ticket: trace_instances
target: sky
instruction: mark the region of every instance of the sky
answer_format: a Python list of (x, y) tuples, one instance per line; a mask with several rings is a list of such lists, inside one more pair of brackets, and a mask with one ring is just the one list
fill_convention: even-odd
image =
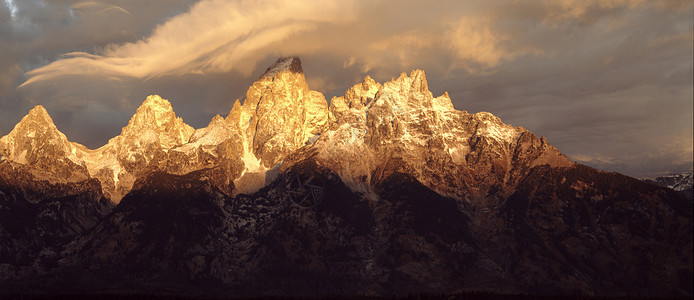
[(636, 177), (650, 177), (693, 170), (693, 101), (694, 0), (640, 1), (636, 0), (436, 1), (330, 1), (132, 0), (94, 1), (51, 0), (0, 0), (0, 136), (7, 134), (34, 105), (43, 105), (65, 136), (94, 150), (116, 136), (148, 95), (157, 93), (171, 102), (177, 115), (194, 128), (205, 127), (215, 114), (227, 115), (235, 99), (243, 99), (247, 88), (280, 56), (300, 56), (309, 87), (323, 93), (328, 100), (343, 93), (367, 75), (382, 83), (414, 69), (424, 69), (434, 97), (448, 92), (456, 109), (472, 113), (487, 111), (501, 118), (504, 123), (523, 127), (546, 139), (572, 160), (603, 170), (617, 172)]

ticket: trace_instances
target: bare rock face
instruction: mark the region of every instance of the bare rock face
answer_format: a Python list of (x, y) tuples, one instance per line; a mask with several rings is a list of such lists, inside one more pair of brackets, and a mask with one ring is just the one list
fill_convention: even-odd
[[(425, 185), (443, 195), (473, 201), (501, 191), (507, 196), (529, 168), (539, 165), (569, 166), (573, 163), (545, 141), (522, 128), (509, 126), (490, 113), (471, 114), (455, 110), (447, 94), (435, 97), (430, 93), (424, 71), (417, 70), (382, 85), (367, 76), (364, 81), (350, 88), (343, 97), (332, 98), (330, 108), (321, 93), (309, 89), (298, 57), (279, 58), (248, 90), (242, 102), (237, 100), (226, 118), (215, 116), (207, 127), (195, 130), (176, 117), (170, 103), (158, 96), (149, 96), (133, 116), (121, 133), (99, 149), (93, 150), (71, 143), (55, 127), (44, 109), (36, 108), (18, 125), (19, 131), (28, 135), (49, 134), (55, 142), (33, 145), (39, 140), (13, 133), (3, 138), (4, 156), (16, 162), (29, 163), (60, 174), (61, 181), (76, 175), (78, 180), (91, 176), (99, 179), (105, 195), (115, 203), (131, 190), (135, 181), (147, 173), (156, 171), (180, 175), (209, 168), (217, 188), (230, 194), (252, 193), (269, 184), (276, 175), (275, 171), (289, 155), (293, 156), (286, 168), (303, 156), (317, 154), (321, 162), (337, 171), (345, 182), (356, 191), (372, 194), (373, 186), (394, 172), (411, 174)], [(54, 158), (63, 163), (54, 165)], [(38, 155), (38, 151), (52, 152)]]
[[(120, 134), (96, 151), (67, 141), (41, 107), (34, 108), (10, 134), (0, 139), (0, 290), (15, 283), (47, 292), (64, 292), (66, 283), (88, 293), (129, 289), (145, 293), (198, 293), (202, 283), (212, 293), (246, 295), (397, 295), (475, 291), (555, 295), (570, 294), (597, 295), (692, 296), (692, 203), (676, 191), (573, 163), (545, 140), (520, 127), (512, 127), (486, 111), (474, 114), (455, 110), (447, 93), (435, 98), (429, 90), (424, 72), (417, 70), (380, 85), (368, 76), (328, 105), (322, 95), (308, 88), (298, 58), (281, 58), (250, 87), (243, 101), (237, 100), (226, 118), (215, 116), (205, 128), (194, 130), (175, 115), (168, 101), (150, 95)], [(114, 210), (106, 198), (118, 204)]]
[(250, 193), (261, 188), (275, 178), (266, 176), (266, 172), (282, 162), (286, 156), (301, 147), (324, 130), (328, 122), (328, 105), (322, 94), (308, 89), (299, 58), (281, 58), (262, 75), (249, 89), (242, 106), (237, 100), (226, 119), (216, 115), (207, 127), (195, 130), (176, 116), (169, 102), (156, 95), (149, 96), (118, 135), (101, 148), (92, 150), (78, 144), (70, 143), (65, 136), (56, 129), (43, 107), (36, 107), (18, 126), (15, 132), (1, 139), (2, 156), (17, 163), (35, 166), (37, 171), (53, 176), (57, 180), (84, 180), (90, 177), (97, 178), (101, 183), (105, 196), (117, 204), (124, 195), (131, 191), (136, 180), (151, 172), (163, 172), (180, 175), (207, 169), (208, 175), (219, 189), (229, 194)]
[(356, 191), (368, 193), (374, 185), (395, 172), (409, 173), (428, 187), (443, 195), (471, 201), (505, 189), (509, 193), (531, 166), (548, 164), (555, 167), (567, 167), (573, 164), (568, 158), (561, 154), (543, 138), (539, 138), (522, 128), (503, 124), (499, 118), (484, 112), (472, 115), (464, 111), (455, 110), (447, 94), (434, 98), (429, 90), (424, 72), (416, 69), (409, 75), (402, 73), (399, 78), (381, 85), (367, 76), (363, 82), (354, 86), (342, 97), (332, 99), (329, 111), (330, 119), (329, 130), (323, 132), (318, 140), (300, 155), (293, 156), (291, 161), (299, 161), (315, 153), (319, 162), (334, 169)]
[(158, 161), (159, 170), (171, 174), (181, 175), (198, 170), (209, 169), (206, 176), (210, 176), (216, 187), (228, 194), (248, 194), (258, 190), (274, 180), (274, 175), (266, 174), (284, 160), (286, 156), (302, 146), (325, 129), (328, 117), (327, 103), (321, 93), (310, 90), (305, 80), (299, 58), (281, 58), (250, 87), (242, 104), (237, 100), (226, 118), (215, 116), (207, 127), (196, 130), (187, 142), (168, 151)]
[(150, 95), (137, 110), (135, 115), (131, 119), (120, 135), (122, 140), (128, 140), (118, 143), (124, 148), (121, 152), (124, 150), (133, 152), (137, 145), (157, 144), (162, 148), (169, 149), (186, 143), (195, 130), (192, 127), (184, 123), (181, 118), (177, 118), (170, 103), (166, 100), (156, 95)]
[(117, 204), (125, 194), (130, 191), (135, 180), (143, 174), (157, 168), (160, 160), (164, 158), (168, 150), (186, 143), (194, 131), (192, 127), (184, 123), (181, 118), (177, 118), (169, 102), (156, 95), (152, 95), (147, 98), (130, 120), (127, 126), (123, 128), (120, 135), (113, 138), (104, 146), (96, 150), (87, 150), (79, 157), (85, 161), (91, 175), (101, 181), (104, 192), (110, 200)]
[[(350, 88), (343, 97), (333, 98), (329, 108), (322, 94), (309, 90), (298, 57), (279, 58), (249, 89), (243, 102), (237, 100), (227, 117), (216, 116), (207, 127), (195, 130), (176, 117), (169, 102), (157, 96), (148, 97), (121, 133), (99, 149), (91, 150), (70, 142), (53, 127), (47, 126), (56, 137), (55, 147), (33, 147), (54, 153), (41, 157), (55, 157), (75, 166), (54, 168), (60, 172), (86, 166), (89, 176), (98, 178), (107, 197), (116, 203), (131, 190), (135, 181), (146, 173), (157, 171), (181, 175), (208, 168), (219, 189), (232, 194), (253, 193), (275, 179), (267, 172), (278, 167), (290, 155), (294, 156), (283, 169), (302, 159), (301, 153), (317, 154), (320, 161), (333, 169), (356, 191), (372, 194), (373, 186), (394, 172), (411, 174), (426, 186), (445, 196), (472, 201), (500, 192), (506, 196), (531, 167), (547, 164), (558, 167), (574, 164), (542, 138), (537, 137), (523, 128), (506, 125), (490, 113), (469, 114), (465, 111), (455, 110), (447, 94), (434, 98), (429, 90), (424, 71), (417, 70), (382, 85), (367, 76), (364, 81)], [(21, 162), (26, 157), (20, 145), (28, 143), (15, 134), (5, 137), (6, 158)], [(25, 123), (35, 127), (48, 117), (44, 110), (36, 110)], [(25, 125), (20, 123), (22, 132), (33, 132)]]
[(159, 162), (159, 171), (179, 175), (202, 170), (206, 175), (217, 188), (231, 195), (234, 189), (233, 180), (239, 177), (244, 170), (244, 163), (239, 154), (243, 152), (242, 139), (238, 126), (217, 114), (211, 121), (208, 126), (195, 131), (188, 142), (167, 152), (166, 157)]
[(51, 118), (42, 106), (35, 106), (15, 127), (10, 133), (0, 139), (0, 231), (0, 280), (8, 280), (24, 276), (39, 276), (54, 265), (61, 247), (81, 232), (91, 228), (111, 210), (112, 206), (102, 193), (99, 181), (91, 177), (84, 162), (79, 159), (79, 155), (84, 147), (78, 144), (72, 143), (56, 128)]
[(257, 158), (261, 167), (270, 168), (282, 160), (287, 155), (305, 144), (309, 138), (323, 131), (327, 124), (328, 114), (328, 106), (324, 96), (320, 93), (309, 89), (302, 70), (300, 60), (294, 57), (280, 59), (263, 74), (249, 89), (243, 104), (238, 115), (230, 114), (231, 121), (237, 123), (239, 128), (243, 131), (245, 144), (249, 153)]
[(7, 160), (26, 165), (32, 166), (32, 172), (34, 176), (56, 182), (73, 182), (85, 180), (89, 177), (87, 170), (77, 157), (77, 153), (80, 145), (69, 142), (65, 135), (56, 128), (51, 118), (43, 107), (39, 105), (33, 108), (15, 127), (9, 134), (0, 139), (0, 156)]
[[(305, 80), (300, 60), (294, 57), (281, 58), (262, 75), (248, 90), (242, 105), (237, 101), (225, 121), (239, 130), (239, 138), (228, 144), (227, 149), (242, 150), (233, 154), (228, 153), (227, 157), (234, 156), (240, 158), (244, 164), (241, 174), (235, 178), (236, 193), (251, 193), (263, 187), (274, 178), (267, 177), (266, 172), (282, 162), (286, 156), (303, 146), (313, 137), (319, 134), (326, 128), (328, 120), (328, 105), (322, 93), (310, 90)], [(232, 159), (232, 165), (237, 161)]]

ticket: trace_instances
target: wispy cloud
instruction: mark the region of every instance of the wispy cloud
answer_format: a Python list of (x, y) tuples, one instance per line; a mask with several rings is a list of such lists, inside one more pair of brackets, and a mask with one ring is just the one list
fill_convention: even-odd
[(71, 5), (70, 8), (73, 12), (88, 12), (103, 13), (111, 11), (115, 11), (123, 13), (130, 15), (130, 12), (120, 6), (108, 4), (100, 2), (94, 1), (85, 1), (81, 2), (78, 2)]
[[(206, 125), (212, 115), (223, 112), (278, 55), (301, 55), (310, 85), (329, 96), (339, 95), (367, 74), (381, 82), (418, 67), (427, 71), (430, 87), (436, 95), (448, 90), (457, 108), (472, 112), (490, 111), (509, 123), (523, 126), (540, 135), (571, 156), (605, 168), (635, 174), (657, 169), (691, 168), (692, 155), (692, 106), (694, 3), (690, 0), (551, 0), (529, 1), (478, 0), (425, 2), (417, 0), (343, 1), (328, 3), (322, 1), (170, 0), (131, 1), (27, 0), (7, 0), (0, 7), (0, 21), (9, 20), (11, 26), (0, 26), (0, 116), (25, 113), (17, 103), (42, 104), (62, 112), (85, 111), (124, 116), (108, 125), (115, 133), (146, 94), (161, 93), (173, 102), (178, 114), (194, 125)], [(66, 133), (84, 131), (87, 138), (100, 135), (76, 121), (65, 126)], [(0, 127), (7, 129), (14, 125), (10, 119), (0, 117)], [(55, 116), (57, 123), (69, 117)], [(16, 5), (12, 13), (7, 3)]]
[(4, 1), (10, 12), (10, 16), (13, 18), (15, 18), (18, 10), (16, 4), (15, 6), (14, 0), (4, 0)]
[[(27, 72), (28, 80), (19, 87), (68, 75), (105, 76), (124, 76), (144, 79), (164, 74), (177, 74), (213, 72), (226, 72), (233, 68), (249, 74), (253, 69), (256, 61), (264, 57), (268, 52), (281, 51), (281, 42), (297, 33), (316, 29), (320, 23), (350, 21), (353, 17), (353, 5), (348, 1), (333, 3), (321, 1), (233, 1), (210, 0), (197, 3), (188, 12), (175, 17), (160, 26), (148, 37), (133, 43), (111, 45), (99, 53), (95, 54), (80, 52), (68, 53), (61, 59), (40, 68)], [(80, 2), (71, 6), (82, 9), (105, 6), (95, 2)], [(118, 9), (128, 12), (118, 6), (108, 6), (100, 10)]]

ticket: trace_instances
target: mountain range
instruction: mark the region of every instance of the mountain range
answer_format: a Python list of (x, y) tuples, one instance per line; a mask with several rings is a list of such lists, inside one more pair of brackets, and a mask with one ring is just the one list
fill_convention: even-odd
[(299, 58), (280, 58), (249, 88), (243, 101), (237, 100), (226, 117), (215, 116), (206, 128), (194, 129), (175, 114), (170, 103), (157, 95), (148, 96), (118, 136), (94, 151), (69, 140), (57, 129), (45, 108), (36, 105), (0, 142), (0, 285), (8, 293), (51, 292), (107, 293), (129, 291), (162, 294), (258, 296), (262, 295), (406, 295), (414, 293), (492, 292), (501, 294), (692, 296), (692, 202), (680, 193), (619, 174), (600, 171), (571, 161), (543, 138), (523, 128), (507, 125), (489, 112), (471, 114), (454, 108), (447, 93), (435, 98), (429, 90), (424, 72), (418, 69), (382, 84), (368, 77), (328, 103), (322, 94), (308, 88)]
[(694, 178), (691, 172), (684, 172), (686, 173), (672, 174), (651, 178), (642, 179), (643, 181), (658, 185), (667, 187), (680, 192), (684, 194), (688, 199), (693, 200), (694, 198)]

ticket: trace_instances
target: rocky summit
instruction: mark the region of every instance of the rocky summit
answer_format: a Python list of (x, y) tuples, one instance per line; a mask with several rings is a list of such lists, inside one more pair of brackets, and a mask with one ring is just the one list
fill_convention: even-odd
[(298, 57), (280, 58), (249, 88), (244, 99), (235, 101), (226, 117), (216, 115), (205, 128), (193, 129), (177, 117), (169, 101), (154, 95), (147, 98), (120, 133), (101, 148), (90, 149), (67, 140), (42, 106), (34, 107), (0, 143), (0, 286), (5, 293), (98, 293), (129, 292), (166, 295), (213, 296), (271, 296), (457, 294), (485, 292), (499, 294), (631, 296), (692, 296), (692, 202), (678, 191), (614, 173), (603, 172), (571, 161), (547, 141), (523, 128), (509, 125), (488, 112), (472, 113), (455, 109), (447, 93), (436, 97), (429, 91), (425, 73), (418, 69), (381, 84), (368, 76), (329, 103), (320, 92), (310, 90)]

